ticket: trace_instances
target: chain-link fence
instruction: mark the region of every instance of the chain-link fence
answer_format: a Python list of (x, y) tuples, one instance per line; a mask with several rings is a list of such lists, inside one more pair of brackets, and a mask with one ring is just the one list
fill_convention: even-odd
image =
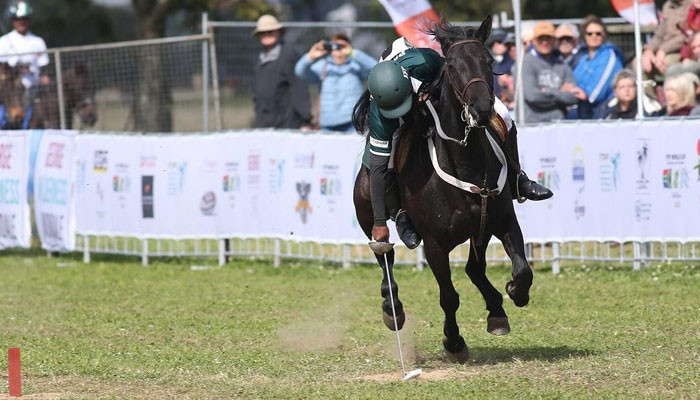
[(26, 106), (24, 124), (6, 124), (5, 128), (39, 128), (86, 129), (104, 131), (167, 132), (207, 131), (209, 126), (217, 127), (215, 113), (207, 109), (215, 104), (216, 85), (212, 86), (210, 66), (211, 35), (193, 35), (182, 37), (87, 46), (57, 48), (46, 51), (50, 61), (41, 71), (50, 78), (37, 85), (30, 94), (18, 83), (22, 65), (0, 64), (8, 74), (0, 74), (1, 79), (7, 77), (2, 86), (2, 102), (8, 109), (21, 98), (32, 97), (31, 106)]
[[(261, 48), (259, 41), (251, 35), (256, 25), (252, 22), (218, 22), (209, 22), (209, 28), (215, 39), (221, 94), (221, 104), (223, 123), (223, 128), (228, 129), (250, 128), (253, 118), (253, 101), (251, 91), (254, 67), (257, 62)], [(285, 24), (284, 41), (292, 46), (301, 55), (308, 51), (312, 44), (337, 32), (346, 33), (352, 40), (353, 47), (360, 49), (372, 56), (378, 58), (384, 49), (395, 39), (397, 34), (393, 25), (388, 22), (356, 22), (348, 23), (326, 22), (317, 23), (307, 22), (291, 22)], [(621, 48), (627, 60), (634, 58), (634, 27), (620, 18), (603, 19), (608, 26), (610, 40)], [(569, 23), (580, 24), (581, 20), (552, 20), (554, 24)], [(462, 22), (455, 25), (479, 27), (480, 22)], [(644, 32), (649, 33), (651, 28), (645, 28)], [(523, 22), (533, 24), (534, 20)]]

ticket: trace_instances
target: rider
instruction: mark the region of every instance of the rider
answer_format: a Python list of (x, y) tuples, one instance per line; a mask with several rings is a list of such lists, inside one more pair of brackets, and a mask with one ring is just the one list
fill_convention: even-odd
[[(389, 231), (386, 225), (386, 207), (395, 222), (400, 238), (408, 248), (412, 249), (418, 246), (421, 240), (405, 211), (399, 208), (399, 195), (392, 173), (388, 173), (393, 137), (398, 128), (403, 124), (410, 124), (411, 110), (416, 101), (423, 102), (430, 96), (421, 91), (437, 77), (444, 63), (444, 59), (435, 50), (424, 48), (415, 48), (406, 38), (400, 37), (386, 50), (379, 62), (371, 71), (368, 81), (369, 96), (370, 166), (370, 192), (374, 218), (372, 238), (378, 241), (388, 241)], [(512, 161), (517, 167), (517, 172), (510, 168), (509, 179), (514, 197), (520, 199), (541, 200), (549, 198), (553, 195), (549, 189), (529, 179), (519, 167), (517, 152), (516, 129), (510, 118), (504, 105), (496, 98), (495, 108), (507, 122), (509, 129), (510, 143), (506, 147)], [(362, 98), (357, 104), (353, 121), (356, 128), (361, 132), (366, 125), (362, 120)]]
[(33, 10), (27, 1), (16, 1), (9, 6), (9, 13), (14, 29), (0, 38), (0, 62), (8, 63), (10, 67), (18, 69), (21, 75), (21, 82), (25, 89), (25, 95), (23, 99), (24, 108), (29, 108), (37, 94), (39, 85), (48, 85), (50, 80), (46, 70), (49, 63), (49, 58), (46, 52), (47, 47), (43, 39), (30, 32), (29, 27)]

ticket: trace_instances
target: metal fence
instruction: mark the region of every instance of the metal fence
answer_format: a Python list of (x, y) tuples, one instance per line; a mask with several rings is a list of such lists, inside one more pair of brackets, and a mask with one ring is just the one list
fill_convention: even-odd
[(40, 85), (32, 109), (32, 127), (71, 129), (88, 129), (102, 131), (169, 132), (208, 131), (210, 126), (216, 127), (216, 112), (209, 112), (210, 105), (215, 106), (218, 79), (209, 78), (217, 73), (210, 59), (216, 55), (209, 50), (213, 43), (211, 35), (203, 34), (180, 37), (86, 46), (56, 48), (47, 50), (50, 62), (46, 69), (50, 78), (50, 84)]
[[(250, 22), (207, 21), (208, 29), (214, 37), (221, 95), (222, 125), (224, 129), (238, 129), (250, 127), (253, 119), (253, 102), (251, 93), (253, 70), (261, 50), (259, 41), (251, 35), (256, 23)], [(344, 32), (351, 38), (353, 46), (377, 58), (382, 52), (396, 37), (395, 27), (389, 22), (353, 22), (349, 23), (327, 22), (290, 22), (284, 24), (286, 28), (284, 41), (293, 46), (300, 56), (309, 50), (312, 44), (337, 32)], [(634, 57), (634, 27), (621, 18), (607, 18), (603, 20), (607, 25), (610, 41), (618, 45), (629, 61)], [(577, 19), (560, 19), (551, 21), (556, 24), (567, 23), (579, 24), (582, 20)], [(477, 27), (480, 22), (455, 22), (456, 25)], [(646, 27), (645, 32), (650, 32), (651, 28)], [(535, 21), (523, 21), (531, 24)]]
[[(126, 237), (110, 237), (77, 235), (76, 250), (83, 253), (83, 262), (90, 263), (92, 253), (103, 253), (140, 256), (143, 265), (148, 265), (150, 257), (195, 257), (216, 258), (220, 266), (225, 264), (230, 257), (270, 260), (276, 268), (283, 260), (303, 260), (338, 264), (347, 269), (354, 264), (372, 264), (376, 262), (372, 253), (367, 245), (325, 243), (306, 241), (291, 241), (274, 238), (174, 240), (166, 239), (138, 239)], [(652, 263), (689, 262), (700, 262), (700, 243), (662, 242), (611, 242), (580, 241), (576, 242), (566, 242), (526, 243), (526, 257), (533, 264), (551, 265), (553, 274), (561, 273), (563, 263), (569, 261), (614, 264), (631, 264), (635, 271)], [(421, 270), (427, 265), (422, 246), (412, 251), (402, 246), (396, 246), (396, 265), (408, 266)], [(487, 250), (487, 263), (511, 263), (500, 242), (492, 241)], [(469, 244), (465, 242), (450, 253), (450, 261), (454, 267), (464, 266), (468, 260)]]

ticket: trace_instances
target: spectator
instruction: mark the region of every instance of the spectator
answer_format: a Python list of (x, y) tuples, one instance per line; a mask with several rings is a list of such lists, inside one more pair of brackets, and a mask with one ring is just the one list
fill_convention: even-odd
[(687, 39), (680, 52), (681, 60), (692, 59), (693, 55), (691, 44), (692, 39), (695, 33), (700, 31), (700, 0), (692, 0), (687, 14), (685, 23), (683, 26), (685, 35)]
[(489, 48), (494, 59), (493, 67), (494, 79), (494, 87), (495, 95), (500, 98), (509, 109), (513, 108), (514, 95), (513, 86), (513, 82), (511, 70), (515, 62), (510, 56), (506, 42), (508, 32), (502, 29), (494, 29), (486, 43)]
[(510, 32), (506, 35), (505, 42), (505, 43), (507, 47), (507, 51), (509, 55), (512, 60), (517, 60), (517, 50), (515, 34), (511, 32)]
[(573, 72), (577, 85), (585, 91), (587, 98), (580, 100), (578, 110), (578, 119), (598, 119), (604, 117), (605, 108), (608, 102), (613, 96), (612, 81), (616, 73), (622, 69), (622, 53), (616, 46), (607, 42), (607, 33), (603, 23), (597, 16), (589, 16), (581, 26), (585, 36), (585, 44), (581, 50), (582, 55)]
[(24, 1), (18, 1), (11, 4), (9, 12), (14, 30), (0, 37), (0, 62), (7, 63), (11, 68), (16, 68), (21, 75), (21, 82), (25, 89), (25, 94), (23, 98), (23, 105), (26, 109), (31, 107), (39, 89), (39, 85), (49, 85), (50, 79), (46, 70), (49, 63), (49, 57), (45, 52), (47, 48), (43, 39), (30, 32), (29, 28), (33, 11), (28, 2)]
[(677, 27), (683, 25), (689, 10), (690, 0), (667, 0), (662, 7), (662, 18), (653, 35), (651, 41), (644, 46), (644, 51), (642, 55), (642, 62), (643, 70), (647, 75), (656, 81), (660, 82), (668, 67), (676, 63), (680, 60), (680, 51), (685, 39), (684, 33)]
[(375, 59), (363, 52), (352, 47), (350, 40), (346, 35), (338, 33), (332, 36), (330, 41), (322, 40), (314, 44), (307, 53), (300, 58), (295, 67), (295, 72), (298, 77), (314, 83), (320, 83), (320, 93), (319, 98), (320, 106), (319, 121), (322, 130), (346, 132), (354, 130), (351, 121), (353, 108), (356, 101), (364, 92), (364, 82), (367, 78), (371, 69), (376, 63)]
[(666, 76), (666, 78), (686, 72), (689, 72), (694, 74), (700, 76), (700, 31), (693, 34), (688, 44), (691, 54), (680, 63), (673, 65), (669, 67)]
[[(624, 69), (615, 75), (613, 82), (613, 86), (615, 97), (608, 102), (606, 113), (606, 119), (632, 119), (636, 118), (637, 112), (637, 94), (636, 81), (634, 72), (628, 69)], [(643, 98), (643, 111), (645, 117), (662, 115), (663, 111), (662, 107), (657, 101), (646, 95)]]
[(573, 69), (573, 70), (582, 54), (580, 51), (579, 38), (580, 34), (578, 28), (573, 24), (565, 23), (556, 28), (555, 35), (557, 42), (557, 49), (559, 52), (561, 59)]
[(307, 85), (294, 75), (294, 65), (300, 56), (290, 47), (283, 43), (284, 28), (273, 15), (263, 15), (258, 19), (256, 28), (253, 33), (264, 47), (254, 68), (253, 95), (255, 114), (254, 127), (259, 128), (265, 127), (295, 129), (310, 129), (311, 117), (308, 89)]
[(571, 68), (557, 57), (554, 50), (555, 28), (550, 22), (542, 21), (535, 25), (533, 31), (534, 41), (533, 39), (534, 52), (526, 52), (523, 61), (523, 88), (525, 104), (525, 119), (528, 123), (535, 122), (546, 122), (565, 118), (566, 107), (575, 104), (578, 99), (586, 99), (585, 91), (575, 85)]
[(666, 100), (667, 116), (685, 116), (690, 115), (690, 113), (696, 105), (696, 89), (698, 79), (695, 75), (688, 73), (684, 73), (679, 75), (668, 78), (665, 82), (663, 87)]

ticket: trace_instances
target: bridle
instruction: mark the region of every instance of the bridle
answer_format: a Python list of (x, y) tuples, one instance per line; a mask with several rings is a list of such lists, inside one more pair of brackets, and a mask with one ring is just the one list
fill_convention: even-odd
[[(451, 70), (452, 68), (446, 62), (444, 67), (447, 80), (459, 102), (462, 104), (461, 119), (465, 124), (464, 139), (458, 142), (463, 146), (466, 146), (468, 136), (472, 128), (479, 127), (478, 123), (469, 112), (469, 98), (467, 92), (469, 87), (473, 84), (480, 83), (485, 85), (491, 97), (494, 98), (494, 93), (492, 87), (482, 77), (475, 77), (468, 81), (464, 87), (460, 90), (452, 76)], [(460, 40), (452, 44), (445, 53), (445, 58), (447, 58), (452, 50), (458, 45), (475, 44), (484, 45), (479, 39), (472, 38)]]

